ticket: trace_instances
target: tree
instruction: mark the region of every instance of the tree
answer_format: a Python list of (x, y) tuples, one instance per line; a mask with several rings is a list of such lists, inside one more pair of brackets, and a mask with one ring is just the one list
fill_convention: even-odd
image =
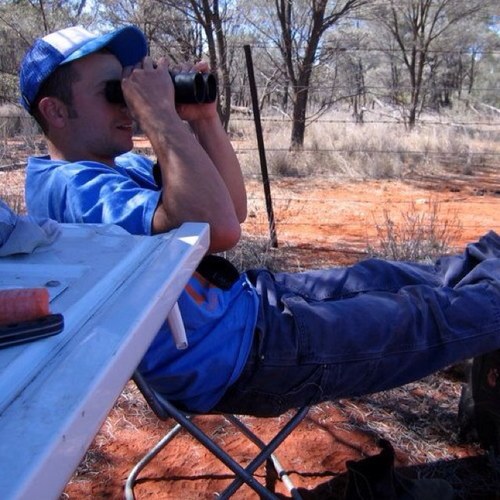
[(116, 28), (128, 24), (133, 24), (140, 28), (146, 37), (151, 55), (168, 55), (174, 61), (192, 58), (200, 44), (199, 35), (193, 30), (191, 25), (176, 12), (171, 9), (165, 9), (163, 5), (155, 0), (105, 0), (100, 3), (101, 17), (105, 23), (109, 24)]
[(320, 58), (322, 68), (326, 67), (333, 68), (326, 76), (326, 80), (318, 83), (321, 88), (326, 88), (328, 84), (337, 87), (328, 106), (328, 110), (335, 103), (341, 100), (348, 100), (352, 108), (353, 117), (357, 123), (363, 123), (365, 110), (368, 98), (369, 87), (367, 78), (374, 65), (379, 62), (372, 52), (367, 58), (367, 42), (369, 38), (369, 27), (362, 20), (355, 23), (338, 29), (331, 30), (326, 34), (325, 41), (320, 50), (323, 54)]
[(262, 18), (252, 21), (254, 27), (266, 36), (279, 50), (290, 84), (293, 108), (292, 114), (291, 149), (299, 149), (303, 148), (306, 124), (306, 114), (310, 91), (311, 78), (315, 69), (320, 66), (319, 61), (322, 54), (321, 43), (323, 37), (327, 31), (344, 20), (362, 6), (370, 2), (366, 0), (274, 0), (274, 6), (268, 5), (268, 15), (269, 21), (262, 22)]
[[(231, 92), (230, 59), (228, 49), (226, 33), (230, 29), (235, 13), (230, 7), (232, 2), (228, 0), (155, 0), (161, 5), (177, 12), (184, 21), (188, 23), (194, 28), (201, 26), (204, 37), (200, 42), (203, 48), (207, 49), (211, 67), (219, 74), (219, 89), (221, 96), (219, 103), (222, 122), (226, 127), (229, 121), (231, 105)], [(173, 26), (168, 30), (171, 34)], [(181, 37), (176, 40), (180, 41)]]
[(86, 0), (69, 1), (65, 0), (40, 0), (36, 1), (18, 0), (1, 0), (0, 5), (0, 31), (2, 42), (2, 50), (0, 54), (0, 101), (5, 102), (18, 102), (18, 74), (20, 62), (26, 50), (36, 38), (44, 36), (52, 31), (77, 24), (88, 24), (92, 21), (88, 14), (83, 12)]
[[(467, 95), (468, 103), (470, 98), (474, 97), (474, 100), (478, 100), (483, 103), (494, 108), (483, 108), (492, 110), (500, 108), (500, 94), (498, 91), (498, 70), (500, 63), (500, 32), (498, 26), (493, 26), (484, 33), (484, 37), (478, 45), (476, 51), (480, 57), (472, 59), (471, 55), (469, 64), (471, 77), (470, 85), (468, 89)], [(472, 96), (472, 81), (477, 88)]]
[(414, 127), (417, 119), (422, 109), (425, 95), (425, 83), (431, 81), (431, 77), (436, 74), (438, 67), (443, 61), (439, 57), (439, 49), (438, 42), (445, 38), (454, 27), (466, 27), (471, 20), (480, 14), (487, 12), (488, 2), (481, 0), (378, 0), (373, 6), (371, 13), (376, 25), (385, 29), (395, 41), (409, 78), (410, 95), (407, 110), (407, 123), (410, 129)]

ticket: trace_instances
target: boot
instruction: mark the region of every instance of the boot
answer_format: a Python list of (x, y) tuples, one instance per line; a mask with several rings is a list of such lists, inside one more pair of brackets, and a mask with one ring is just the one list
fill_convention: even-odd
[(348, 479), (345, 496), (345, 500), (427, 500), (431, 499), (448, 500), (454, 499), (455, 495), (451, 486), (446, 481), (438, 479), (411, 479), (403, 476), (394, 470), (394, 451), (392, 445), (386, 440), (380, 440), (378, 444), (382, 449), (379, 454), (359, 461), (347, 461)]
[(474, 403), (472, 391), (472, 368), (473, 358), (467, 361), (466, 376), (466, 382), (462, 386), (461, 394), (458, 406), (458, 414), (457, 418), (458, 422), (458, 437), (460, 441), (464, 443), (477, 442), (478, 440), (477, 432), (476, 428), (474, 411)]
[(472, 395), (474, 403), (474, 416), (476, 428), (480, 444), (483, 448), (491, 452), (496, 456), (500, 457), (500, 349), (474, 358), (472, 369)]

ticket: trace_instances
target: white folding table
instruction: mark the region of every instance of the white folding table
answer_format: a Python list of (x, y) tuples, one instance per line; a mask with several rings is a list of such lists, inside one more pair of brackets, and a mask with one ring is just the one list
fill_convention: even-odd
[(31, 254), (0, 258), (0, 289), (18, 287), (48, 287), (51, 312), (64, 314), (65, 326), (63, 333), (29, 343), (0, 349), (0, 499), (57, 499), (78, 465), (120, 393), (140, 361), (162, 323), (174, 306), (184, 286), (208, 248), (209, 234), (207, 224), (186, 223), (178, 229), (163, 235), (149, 236), (132, 236), (116, 226), (61, 224), (62, 234), (51, 246), (38, 248)]

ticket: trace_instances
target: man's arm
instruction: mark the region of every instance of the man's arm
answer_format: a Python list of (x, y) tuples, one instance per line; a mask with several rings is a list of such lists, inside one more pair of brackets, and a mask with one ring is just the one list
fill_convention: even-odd
[[(163, 189), (161, 201), (155, 213), (152, 229), (154, 233), (163, 232), (176, 227), (187, 221), (209, 222), (211, 230), (211, 252), (228, 250), (238, 242), (241, 233), (240, 222), (246, 217), (246, 196), (241, 170), (228, 138), (217, 116), (215, 103), (200, 105), (184, 105), (176, 110), (173, 84), (169, 75), (167, 61), (161, 60), (156, 67), (150, 58), (146, 56), (141, 67), (125, 70), (122, 87), (130, 111), (150, 140), (161, 168)], [(183, 120), (190, 122), (191, 130)]]
[(190, 124), (198, 140), (211, 159), (225, 183), (231, 197), (239, 222), (244, 222), (247, 215), (247, 201), (246, 190), (239, 162), (226, 132), (223, 127), (218, 115), (212, 118), (190, 121)]

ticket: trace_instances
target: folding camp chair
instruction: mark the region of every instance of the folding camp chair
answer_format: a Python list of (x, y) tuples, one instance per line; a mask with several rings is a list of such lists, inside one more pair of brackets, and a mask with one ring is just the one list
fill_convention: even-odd
[(253, 474), (265, 461), (267, 467), (273, 467), (277, 477), (281, 480), (293, 498), (300, 500), (300, 495), (274, 453), (287, 436), (292, 432), (308, 413), (309, 407), (305, 406), (298, 410), (292, 417), (267, 444), (262, 441), (240, 420), (233, 415), (223, 415), (226, 419), (236, 427), (261, 450), (251, 462), (244, 468), (194, 423), (192, 417), (179, 410), (161, 395), (153, 390), (140, 374), (136, 371), (133, 377), (135, 383), (154, 412), (162, 420), (173, 418), (177, 423), (132, 469), (127, 479), (125, 487), (125, 500), (135, 500), (133, 489), (137, 478), (142, 469), (183, 429), (187, 431), (211, 452), (235, 474), (235, 478), (225, 490), (218, 494), (218, 499), (230, 498), (244, 482), (264, 499), (277, 499), (276, 495), (269, 489), (256, 480)]

